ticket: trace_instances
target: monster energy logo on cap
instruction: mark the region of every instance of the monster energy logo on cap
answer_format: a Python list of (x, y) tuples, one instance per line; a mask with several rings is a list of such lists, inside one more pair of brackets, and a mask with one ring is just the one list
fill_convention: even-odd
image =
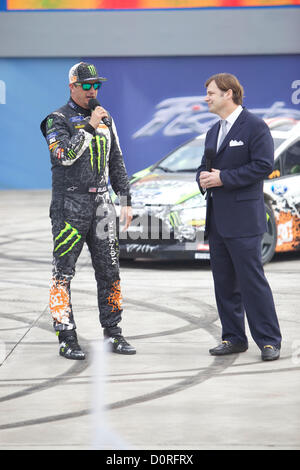
[(96, 74), (97, 76), (97, 72), (96, 69), (94, 65), (88, 65), (88, 68), (91, 74), (95, 76)]
[(107, 79), (99, 76), (96, 68), (95, 65), (86, 63), (85, 62), (81, 62), (76, 64), (70, 69), (69, 74), (69, 83), (82, 82), (98, 80), (99, 81), (106, 81)]

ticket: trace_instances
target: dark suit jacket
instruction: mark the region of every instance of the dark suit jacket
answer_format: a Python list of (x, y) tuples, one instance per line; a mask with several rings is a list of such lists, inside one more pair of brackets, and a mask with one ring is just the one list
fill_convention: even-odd
[[(263, 180), (273, 171), (274, 157), (274, 144), (268, 127), (264, 121), (244, 108), (226, 136), (212, 163), (212, 167), (221, 170), (220, 177), (224, 186), (212, 188), (214, 212), (218, 231), (224, 237), (245, 237), (263, 234), (266, 230), (266, 214), (264, 205), (263, 186)], [(207, 133), (205, 144), (205, 149), (211, 148), (216, 150), (217, 140), (220, 125), (218, 121)], [(210, 191), (208, 190), (207, 199), (206, 232), (208, 227), (211, 202)], [(199, 174), (206, 169), (206, 159), (204, 154), (201, 165), (198, 169), (196, 178), (199, 185)]]

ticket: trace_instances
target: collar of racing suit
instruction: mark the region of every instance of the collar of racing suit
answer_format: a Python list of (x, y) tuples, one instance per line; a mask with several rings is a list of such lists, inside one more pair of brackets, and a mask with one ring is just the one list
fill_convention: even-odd
[(70, 97), (69, 102), (68, 100), (68, 105), (77, 112), (85, 116), (89, 116), (91, 115), (91, 111), (90, 109), (86, 109), (81, 107)]

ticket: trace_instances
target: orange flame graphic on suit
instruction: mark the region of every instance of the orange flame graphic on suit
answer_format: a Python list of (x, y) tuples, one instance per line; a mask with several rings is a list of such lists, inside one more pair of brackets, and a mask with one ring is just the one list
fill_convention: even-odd
[(50, 289), (49, 307), (53, 319), (60, 323), (65, 323), (65, 324), (69, 323), (70, 305), (70, 298), (67, 283), (67, 281), (61, 280), (53, 279)]
[(117, 311), (122, 309), (121, 302), (122, 304), (122, 298), (120, 284), (120, 280), (116, 281), (112, 284), (111, 292), (107, 299), (108, 303), (111, 307), (112, 308), (112, 312)]

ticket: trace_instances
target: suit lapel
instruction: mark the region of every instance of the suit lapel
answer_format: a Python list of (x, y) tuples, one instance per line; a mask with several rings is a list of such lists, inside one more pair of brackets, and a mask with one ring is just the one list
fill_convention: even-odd
[[(217, 152), (218, 155), (224, 148), (225, 148), (228, 143), (235, 135), (243, 124), (246, 118), (246, 114), (247, 112), (244, 108), (243, 110), (238, 117), (234, 123), (225, 137), (220, 147)], [(216, 143), (216, 147), (217, 145), (218, 133), (217, 132)]]
[(216, 152), (218, 136), (220, 127), (220, 123), (217, 122), (217, 123), (212, 127), (210, 133), (211, 131), (210, 141), (214, 143), (213, 144), (211, 147), (213, 147)]

